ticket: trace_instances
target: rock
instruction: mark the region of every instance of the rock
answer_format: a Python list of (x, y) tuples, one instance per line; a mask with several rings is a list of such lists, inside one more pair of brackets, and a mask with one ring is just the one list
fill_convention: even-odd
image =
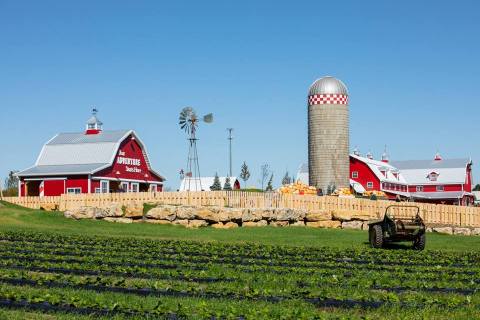
[(214, 208), (201, 207), (199, 208), (197, 208), (195, 212), (195, 219), (204, 220), (212, 222), (219, 222), (218, 211), (213, 209)]
[(433, 232), (433, 231), (432, 227), (426, 227), (426, 232)]
[(325, 210), (315, 210), (311, 211), (307, 211), (306, 213), (305, 220), (308, 221), (325, 221), (332, 220), (332, 216), (331, 211)]
[(455, 227), (453, 230), (453, 233), (456, 235), (464, 235), (468, 236), (472, 233), (470, 228)]
[(296, 227), (305, 227), (305, 222), (303, 221), (294, 221), (296, 222), (291, 222), (293, 223), (289, 224), (289, 226)]
[(143, 216), (143, 204), (137, 203), (135, 204), (131, 204), (125, 207), (125, 213), (124, 217), (129, 218), (142, 218)]
[(269, 224), (272, 226), (277, 227), (284, 227), (289, 225), (289, 222), (287, 221), (273, 221)]
[(453, 234), (453, 228), (451, 227), (434, 227), (433, 230), (433, 232), (444, 234), (449, 234), (449, 235)]
[(40, 206), (40, 210), (49, 211), (57, 211), (58, 209), (58, 205), (53, 203), (47, 203), (45, 204), (41, 204)]
[(228, 222), (224, 224), (223, 227), (225, 229), (231, 229), (239, 227), (237, 223), (233, 222)]
[(302, 220), (305, 218), (306, 212), (302, 210), (296, 209), (276, 209), (275, 212), (275, 217), (274, 219), (278, 221), (297, 221)]
[(96, 218), (115, 217), (122, 217), (124, 214), (123, 210), (123, 206), (119, 203), (111, 203), (103, 208), (103, 212), (99, 213), (94, 217)]
[(473, 228), (471, 231), (471, 235), (480, 235), (480, 228)]
[(177, 219), (193, 219), (195, 218), (196, 210), (194, 207), (186, 206), (181, 206), (177, 207), (172, 207), (171, 209), (175, 211)]
[(128, 224), (133, 222), (133, 220), (128, 218), (119, 218), (107, 217), (103, 219), (105, 221), (119, 223), (126, 223)]
[(262, 211), (258, 209), (244, 209), (242, 215), (241, 220), (244, 222), (254, 222), (262, 220)]
[(101, 209), (93, 207), (80, 207), (74, 209), (68, 210), (64, 212), (64, 216), (68, 218), (81, 219), (92, 219), (96, 217), (97, 216), (104, 216), (105, 212)]
[(368, 222), (363, 222), (362, 226), (362, 230), (367, 231), (369, 230), (369, 226)]
[(356, 210), (352, 210), (334, 210), (332, 213), (333, 220), (344, 221), (358, 220), (363, 221), (367, 221), (374, 217), (367, 212), (368, 211)]
[(253, 222), (255, 221), (249, 221), (242, 223), (242, 227), (261, 227), (269, 225), (267, 224), (269, 223), (265, 220), (260, 220), (260, 221)]
[(323, 228), (340, 228), (341, 226), (341, 222), (339, 221), (334, 221), (330, 220), (332, 221), (322, 221), (310, 222), (306, 222), (306, 226), (308, 227)]
[[(185, 227), (188, 226), (189, 220), (185, 219), (178, 219), (180, 220), (176, 220), (172, 221), (173, 224), (185, 226)], [(160, 221), (162, 221), (161, 219)]]
[(219, 208), (220, 213), (219, 214), (219, 220), (221, 221), (225, 221), (236, 220), (240, 221), (242, 218), (243, 213), (245, 209), (239, 208), (230, 208), (224, 207), (226, 208)]
[(168, 220), (162, 220), (150, 219), (147, 219), (143, 220), (134, 220), (134, 222), (138, 221), (142, 221), (146, 223), (156, 224), (165, 225), (169, 224), (173, 224), (173, 222)]
[(222, 229), (224, 228), (224, 224), (221, 222), (217, 222), (219, 223), (215, 223), (210, 226), (213, 228), (218, 229)]
[(208, 226), (208, 225), (207, 221), (201, 220), (189, 220), (187, 227), (190, 228), (196, 228)]
[(178, 212), (174, 206), (162, 206), (154, 208), (153, 208), (149, 210), (145, 216), (150, 219), (167, 220), (171, 221), (175, 220), (177, 216), (176, 213)]
[(352, 229), (361, 230), (363, 225), (363, 222), (361, 221), (355, 220), (357, 221), (348, 221), (342, 222), (341, 227), (342, 225), (342, 229)]

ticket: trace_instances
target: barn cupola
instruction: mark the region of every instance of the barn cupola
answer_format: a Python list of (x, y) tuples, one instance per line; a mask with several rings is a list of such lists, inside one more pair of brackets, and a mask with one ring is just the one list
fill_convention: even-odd
[(441, 161), (442, 159), (442, 158), (439, 152), (436, 152), (434, 159), (436, 161)]
[(86, 129), (85, 134), (97, 134), (101, 132), (102, 131), (102, 127), (103, 123), (97, 118), (98, 109), (94, 108), (92, 110), (92, 115), (89, 119), (86, 124)]
[(370, 150), (369, 152), (368, 150), (368, 153), (366, 155), (367, 158), (371, 160), (373, 160), (373, 155)]
[(356, 156), (360, 156), (360, 152), (357, 146), (356, 145), (353, 151), (353, 154)]
[(381, 161), (387, 163), (389, 162), (389, 157), (388, 155), (386, 145), (383, 153), (381, 157)]

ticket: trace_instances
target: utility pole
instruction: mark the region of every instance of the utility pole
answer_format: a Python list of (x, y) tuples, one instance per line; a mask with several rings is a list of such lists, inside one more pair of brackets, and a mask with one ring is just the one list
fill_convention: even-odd
[(229, 133), (228, 139), (229, 141), (229, 177), (231, 177), (233, 176), (232, 171), (232, 145), (233, 135), (232, 137), (233, 128), (227, 128), (227, 130)]

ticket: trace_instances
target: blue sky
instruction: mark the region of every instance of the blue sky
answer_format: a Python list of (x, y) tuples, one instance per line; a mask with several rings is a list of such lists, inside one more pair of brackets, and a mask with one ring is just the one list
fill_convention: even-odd
[(350, 91), (351, 147), (357, 145), (364, 154), (370, 149), (378, 158), (387, 143), (391, 159), (431, 159), (438, 149), (445, 158), (472, 157), (476, 177), (476, 164), (480, 157), (480, 142), (478, 138), (480, 55), (479, 1), (168, 1), (0, 1), (0, 127), (4, 134), (0, 142), (0, 178), (12, 169), (23, 169), (33, 164), (44, 142), (59, 132), (82, 131), (92, 106), (96, 106), (106, 129), (135, 129), (146, 144), (154, 167), (168, 178), (167, 186), (177, 189), (179, 181), (178, 171), (185, 167), (187, 154), (186, 135), (177, 126), (178, 113), (185, 106), (192, 106), (200, 113), (214, 112), (215, 122), (199, 129), (199, 150), (202, 175), (226, 174), (228, 170), (227, 127), (235, 128), (234, 153), (235, 175), (245, 159), (253, 173), (248, 185), (258, 184), (260, 164), (269, 163), (278, 184), (286, 169), (293, 173), (307, 158), (307, 121), (306, 96), (309, 85), (320, 76), (333, 75), (345, 82)]

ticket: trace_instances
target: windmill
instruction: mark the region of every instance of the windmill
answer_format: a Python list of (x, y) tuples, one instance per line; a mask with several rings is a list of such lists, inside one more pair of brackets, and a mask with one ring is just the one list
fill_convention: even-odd
[(198, 157), (196, 132), (198, 128), (199, 122), (212, 123), (213, 121), (213, 114), (208, 114), (199, 119), (192, 107), (184, 107), (180, 113), (179, 120), (179, 127), (186, 132), (188, 136), (189, 145), (189, 149), (187, 163), (187, 168), (184, 174), (184, 189), (189, 191), (193, 189), (197, 191), (203, 191), (200, 176), (200, 171)]

